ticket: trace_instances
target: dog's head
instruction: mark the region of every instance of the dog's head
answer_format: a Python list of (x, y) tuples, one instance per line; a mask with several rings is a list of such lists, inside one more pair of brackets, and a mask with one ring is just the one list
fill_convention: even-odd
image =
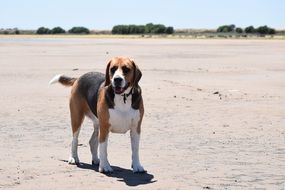
[(142, 75), (141, 71), (132, 59), (124, 57), (116, 57), (112, 59), (111, 59), (108, 64), (106, 69), (105, 82), (105, 86), (113, 85), (112, 86), (116, 94), (122, 94), (129, 87), (136, 87)]

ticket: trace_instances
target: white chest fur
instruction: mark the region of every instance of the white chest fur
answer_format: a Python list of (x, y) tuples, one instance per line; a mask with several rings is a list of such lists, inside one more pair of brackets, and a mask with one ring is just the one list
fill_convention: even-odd
[(123, 96), (119, 95), (115, 95), (114, 100), (114, 105), (115, 103), (114, 109), (109, 109), (109, 116), (110, 114), (109, 122), (111, 126), (110, 127), (110, 131), (114, 133), (125, 133), (133, 127), (137, 127), (140, 116), (139, 110), (136, 110), (131, 107), (131, 103), (132, 95), (130, 95), (127, 99), (125, 103), (124, 104)]

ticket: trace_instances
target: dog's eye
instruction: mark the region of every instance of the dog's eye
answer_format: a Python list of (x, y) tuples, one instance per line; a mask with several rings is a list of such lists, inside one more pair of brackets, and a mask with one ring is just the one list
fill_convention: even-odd
[(126, 74), (131, 70), (129, 68), (124, 66), (123, 68), (122, 66), (123, 73)]
[(110, 69), (110, 70), (113, 75), (117, 69), (117, 67), (115, 66)]

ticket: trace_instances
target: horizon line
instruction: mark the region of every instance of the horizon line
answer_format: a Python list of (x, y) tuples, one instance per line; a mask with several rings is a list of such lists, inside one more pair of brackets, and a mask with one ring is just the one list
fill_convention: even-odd
[[(66, 28), (70, 29), (74, 27), (84, 27), (92, 31), (110, 31), (113, 29), (104, 29), (90, 28), (82, 25), (78, 25), (78, 26), (67, 27), (55, 26), (54, 27), (40, 26), (40, 27), (31, 29), (32, 28), (28, 28), (10, 27), (6, 28), (0, 27), (0, 30), (10, 29), (27, 30), (36, 30), (40, 28), (41, 27), (49, 28), (50, 29), (57, 27), (60, 27), (66, 30), (67, 30)], [(174, 30), (217, 30), (218, 27), (221, 27), (219, 26), (218, 26), (215, 28), (194, 28), (196, 27), (190, 28), (176, 28), (172, 26), (169, 26), (174, 28)], [(267, 26), (273, 28), (277, 30), (285, 30), (285, 27), (280, 28), (276, 28), (266, 24), (265, 25), (261, 25), (257, 26), (253, 25), (249, 25), (245, 27), (236, 26), (237, 29), (237, 27), (241, 28), (245, 28), (249, 26), (258, 27), (263, 26)], [(120, 25), (137, 25), (135, 24), (117, 24)], [(114, 26), (116, 26), (115, 24)], [(224, 25), (220, 25), (222, 26)]]

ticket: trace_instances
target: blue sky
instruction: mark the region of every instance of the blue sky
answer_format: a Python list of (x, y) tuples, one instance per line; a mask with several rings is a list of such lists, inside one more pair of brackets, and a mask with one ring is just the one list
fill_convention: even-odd
[(258, 26), (262, 25), (266, 25), (281, 29), (285, 29), (285, 0), (195, 0), (143, 0), (139, 1), (131, 0), (41, 0), (0, 0), (0, 28), (12, 28), (17, 27), (21, 29), (36, 29), (41, 26), (51, 27), (60, 26), (66, 29), (76, 26), (84, 26), (93, 29), (111, 29), (113, 25), (122, 24), (145, 24), (151, 22), (156, 23), (160, 23), (177, 28), (216, 28), (220, 25), (227, 24), (235, 24), (242, 27), (250, 25)]

